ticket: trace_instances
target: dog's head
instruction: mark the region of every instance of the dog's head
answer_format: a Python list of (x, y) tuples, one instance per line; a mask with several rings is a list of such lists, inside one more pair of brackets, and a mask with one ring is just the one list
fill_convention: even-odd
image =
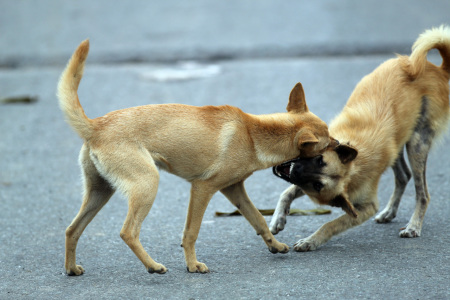
[(304, 91), (301, 83), (297, 83), (292, 90), (289, 97), (289, 102), (286, 109), (291, 115), (301, 115), (296, 125), (299, 129), (295, 137), (294, 143), (296, 143), (300, 152), (300, 157), (313, 157), (321, 153), (330, 143), (328, 128), (325, 122), (309, 111), (306, 102)]
[(337, 144), (328, 146), (326, 150), (320, 155), (310, 158), (298, 158), (273, 167), (273, 171), (275, 175), (289, 182), (298, 186), (314, 201), (318, 203), (342, 208), (346, 213), (357, 218), (356, 210), (348, 199), (347, 191), (347, 186), (350, 180), (350, 171), (352, 162), (357, 156), (357, 150), (349, 145), (343, 145)]

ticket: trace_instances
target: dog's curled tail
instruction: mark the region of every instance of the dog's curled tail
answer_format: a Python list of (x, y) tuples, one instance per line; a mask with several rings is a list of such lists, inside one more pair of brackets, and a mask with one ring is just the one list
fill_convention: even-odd
[(60, 78), (57, 89), (57, 96), (59, 100), (59, 105), (65, 116), (66, 120), (69, 124), (78, 134), (83, 139), (87, 140), (91, 137), (93, 130), (93, 121), (87, 117), (79, 101), (77, 90), (83, 74), (85, 62), (89, 51), (89, 40), (84, 40), (78, 47), (72, 56), (67, 65)]
[(440, 27), (427, 30), (420, 35), (412, 47), (412, 53), (410, 56), (410, 71), (412, 76), (415, 77), (419, 76), (425, 69), (427, 62), (427, 53), (432, 49), (437, 49), (442, 57), (443, 61), (442, 62), (441, 69), (445, 70), (448, 73), (450, 73), (450, 27), (445, 25), (441, 25)]

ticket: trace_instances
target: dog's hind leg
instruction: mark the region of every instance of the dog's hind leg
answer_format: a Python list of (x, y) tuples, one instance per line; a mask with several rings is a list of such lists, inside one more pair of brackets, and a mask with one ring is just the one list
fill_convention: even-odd
[(415, 132), (412, 138), (407, 144), (407, 151), (409, 160), (412, 170), (415, 185), (416, 195), (416, 203), (414, 212), (406, 227), (401, 229), (400, 234), (399, 232), (400, 237), (418, 237), (420, 236), (425, 213), (430, 200), (430, 196), (428, 192), (426, 180), (426, 165), (428, 153), (431, 147), (433, 133), (429, 129), (429, 127), (424, 127), (420, 130)]
[(163, 274), (167, 272), (166, 267), (154, 261), (145, 250), (142, 245), (139, 238), (142, 224), (145, 218), (148, 214), (153, 204), (157, 192), (159, 181), (159, 174), (156, 166), (152, 158), (149, 154), (136, 151), (128, 158), (121, 157), (122, 161), (120, 163), (121, 169), (117, 172), (116, 176), (119, 185), (128, 197), (128, 212), (124, 224), (119, 235), (144, 265), (149, 273), (154, 273)]
[(393, 193), (386, 207), (375, 218), (376, 222), (381, 223), (385, 223), (389, 222), (396, 217), (397, 212), (401, 198), (405, 190), (407, 184), (411, 177), (411, 172), (408, 167), (404, 158), (403, 147), (392, 167), (394, 173), (395, 179), (395, 188)]
[(286, 222), (286, 217), (289, 213), (291, 204), (295, 199), (300, 197), (304, 195), (303, 191), (297, 185), (292, 185), (286, 189), (281, 195), (278, 202), (273, 216), (271, 220), (269, 228), (272, 233), (276, 234), (284, 229)]
[(242, 214), (253, 227), (256, 230), (257, 234), (261, 236), (271, 252), (274, 253), (286, 253), (289, 251), (289, 247), (285, 244), (278, 242), (270, 231), (264, 218), (258, 210), (253, 204), (246, 193), (243, 181), (242, 181), (228, 187), (221, 190), (221, 191), (230, 201), (233, 204), (237, 207)]
[(413, 133), (406, 145), (408, 156), (414, 179), (416, 194), (416, 201), (415, 210), (409, 222), (405, 228), (402, 228), (399, 235), (402, 237), (416, 237), (420, 236), (424, 217), (430, 198), (427, 187), (426, 178), (426, 164), (429, 151), (431, 147), (435, 132), (432, 127), (428, 118), (428, 106), (429, 100), (423, 96), (421, 113)]
[(89, 156), (89, 149), (84, 145), (80, 154), (80, 164), (82, 168), (84, 181), (84, 195), (82, 205), (77, 215), (66, 230), (65, 253), (65, 268), (68, 275), (80, 275), (84, 273), (84, 270), (82, 266), (76, 264), (76, 251), (77, 243), (83, 231), (90, 222), (100, 210), (108, 201), (115, 191), (110, 185), (99, 173)]

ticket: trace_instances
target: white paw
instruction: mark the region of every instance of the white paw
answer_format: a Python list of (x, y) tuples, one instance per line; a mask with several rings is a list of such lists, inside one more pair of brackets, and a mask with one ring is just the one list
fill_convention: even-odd
[(286, 215), (274, 215), (270, 223), (269, 228), (272, 234), (276, 235), (276, 234), (284, 229), (286, 222)]
[(388, 223), (392, 221), (396, 216), (396, 212), (393, 210), (386, 209), (381, 212), (375, 217), (375, 221), (378, 223)]
[(298, 252), (300, 252), (313, 251), (317, 249), (319, 245), (320, 244), (311, 239), (300, 239), (294, 246), (294, 250)]
[(413, 226), (409, 226), (409, 224), (406, 228), (402, 228), (400, 231), (399, 236), (402, 237), (407, 238), (420, 237), (421, 231), (421, 229), (419, 228), (414, 228)]

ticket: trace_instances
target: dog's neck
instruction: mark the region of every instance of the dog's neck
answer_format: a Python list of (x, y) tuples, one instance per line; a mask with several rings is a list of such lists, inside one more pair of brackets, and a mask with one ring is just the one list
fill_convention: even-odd
[(258, 164), (258, 169), (263, 169), (275, 166), (285, 161), (299, 156), (300, 152), (298, 148), (295, 144), (295, 135), (299, 129), (292, 125), (291, 130), (287, 130), (283, 117), (285, 114), (272, 114), (268, 115), (247, 115), (251, 121), (248, 130), (253, 142), (254, 147)]

